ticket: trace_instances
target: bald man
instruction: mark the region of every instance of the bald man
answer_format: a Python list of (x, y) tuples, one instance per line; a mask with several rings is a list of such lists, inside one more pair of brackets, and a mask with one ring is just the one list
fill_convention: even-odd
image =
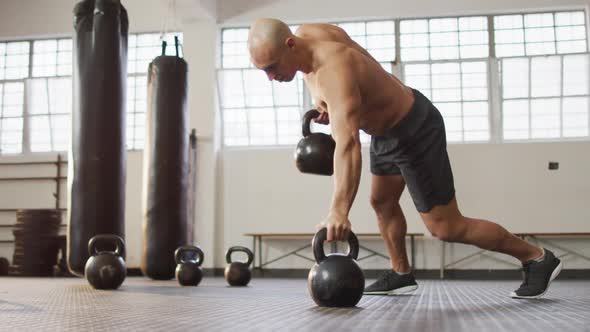
[(416, 208), (429, 231), (440, 240), (474, 245), (480, 248), (510, 255), (522, 262), (526, 280), (510, 296), (517, 298), (532, 298), (542, 296), (562, 268), (562, 263), (550, 250), (537, 247), (515, 236), (498, 224), (485, 220), (465, 217), (460, 212), (456, 199), (452, 172), (446, 148), (446, 139), (443, 118), (435, 106), (420, 92), (405, 85), (394, 76), (387, 73), (371, 55), (356, 43), (341, 28), (327, 24), (304, 24), (293, 34), (285, 23), (275, 19), (264, 18), (253, 22), (249, 33), (248, 46), (253, 65), (265, 72), (269, 79), (284, 82), (292, 81), (297, 72), (302, 72), (307, 87), (321, 115), (314, 121), (330, 125), (336, 145), (334, 156), (334, 190), (327, 217), (319, 226), (328, 228), (328, 240), (346, 240), (351, 227), (348, 216), (357, 192), (361, 173), (361, 144), (359, 140), (359, 129), (371, 135), (370, 160), (372, 176), (371, 203), (377, 217), (380, 230), (389, 252), (392, 268), (365, 289), (365, 294), (400, 294), (413, 291), (418, 287), (409, 264), (405, 248), (406, 222), (399, 201), (406, 184)]

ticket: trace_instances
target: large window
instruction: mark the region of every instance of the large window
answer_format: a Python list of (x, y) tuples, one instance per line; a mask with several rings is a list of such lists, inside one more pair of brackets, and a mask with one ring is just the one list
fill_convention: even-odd
[(23, 116), (24, 100), (24, 83), (22, 79), (29, 75), (29, 61), (30, 47), (28, 42), (9, 42), (7, 43), (0, 43), (0, 153), (22, 153)]
[(27, 104), (25, 122), (28, 123), (29, 135), (28, 149), (32, 152), (63, 151), (67, 150), (70, 133), (70, 115), (72, 107), (72, 39), (52, 39), (50, 40), (38, 40), (32, 42), (32, 78), (26, 79)]
[[(419, 90), (433, 101), (443, 116), (449, 142), (475, 142), (589, 138), (589, 67), (585, 11), (571, 11), (493, 15), (477, 15), (460, 17), (424, 18), (378, 21), (335, 22), (380, 62), (385, 69), (395, 74), (408, 85)], [(300, 135), (300, 117), (313, 103), (299, 81), (280, 95), (292, 94), (291, 100), (299, 100), (284, 112), (284, 105), (275, 104), (276, 90), (282, 88), (246, 72), (252, 69), (247, 50), (247, 28), (223, 29), (220, 76), (222, 113), (224, 117), (224, 145), (294, 144)], [(265, 123), (258, 123), (247, 101), (253, 97), (252, 104), (263, 103), (264, 113)], [(326, 126), (317, 126), (316, 130), (328, 132)], [(362, 142), (368, 142), (368, 136), (361, 135)]]
[[(127, 98), (126, 143), (128, 149), (143, 149), (145, 137), (145, 126), (147, 107), (147, 75), (149, 64), (155, 57), (161, 55), (162, 51), (162, 47), (161, 34), (155, 33), (148, 33), (144, 34), (130, 34), (128, 40), (128, 67), (127, 90)], [(174, 34), (166, 34), (163, 39), (167, 42), (166, 55), (175, 55)], [(183, 37), (180, 32), (178, 35), (179, 41), (182, 45)]]
[(564, 55), (509, 58), (501, 60), (502, 82), (503, 138), (507, 140), (528, 139), (544, 139), (588, 137), (589, 133), (589, 57), (587, 53), (577, 55)]
[(400, 24), (401, 56), (401, 61), (439, 60), (446, 59), (483, 58), (488, 56), (488, 36), (487, 17), (483, 16), (475, 17), (446, 18), (428, 19), (402, 20)]
[[(247, 48), (248, 29), (240, 28), (238, 29), (223, 29), (222, 36), (221, 65), (222, 69), (218, 71), (218, 81), (223, 121), (224, 144), (231, 146), (273, 145), (292, 144), (298, 140), (301, 134), (300, 113), (304, 107), (303, 94), (303, 82), (302, 77), (299, 73), (291, 82), (286, 83), (270, 82), (263, 71), (254, 68), (250, 60)], [(296, 30), (298, 26), (289, 26), (292, 31)]]
[(503, 15), (494, 17), (495, 37), (495, 52), (497, 57), (549, 54), (561, 54), (581, 52), (587, 52), (586, 38), (585, 13), (581, 11), (569, 12), (543, 13), (516, 15)]
[(42, 40), (33, 42), (33, 62), (32, 66), (33, 72), (33, 77), (72, 76), (72, 39), (58, 39), (56, 40)]
[(24, 78), (29, 75), (29, 62), (30, 46), (29, 42), (15, 42), (1, 43), (0, 41), (0, 80), (15, 80)]
[(422, 92), (435, 104), (440, 111), (444, 119), (448, 141), (489, 141), (489, 114), (487, 61), (453, 61), (449, 62), (426, 64), (405, 64), (404, 69), (404, 75), (406, 83)]
[(1, 110), (0, 119), (0, 151), (7, 153), (20, 153), (22, 150), (23, 119), (24, 89), (22, 82), (7, 82), (3, 83), (0, 83), (0, 106)]
[(128, 149), (143, 149), (145, 136), (145, 126), (147, 107), (147, 75), (143, 74), (138, 75), (129, 75), (127, 79), (127, 107), (126, 130), (126, 144)]
[(253, 66), (250, 60), (247, 47), (247, 41), (249, 28), (240, 28), (238, 29), (224, 29), (222, 32), (222, 42), (221, 57), (222, 61), (221, 68), (252, 68)]
[(72, 105), (72, 82), (71, 77), (48, 77), (46, 78), (38, 78), (28, 81), (27, 90), (29, 98), (27, 104), (28, 115), (27, 119), (29, 124), (30, 132), (30, 148), (31, 152), (63, 151), (67, 150), (70, 136), (70, 116)]
[(387, 21), (356, 22), (338, 23), (336, 24), (345, 31), (353, 40), (368, 51), (387, 71), (391, 72), (391, 62), (395, 61), (396, 52), (395, 45), (395, 23), (392, 19)]
[[(68, 38), (50, 39), (0, 43), (0, 154), (32, 152), (67, 151), (70, 135), (70, 117), (72, 106), (72, 39)], [(144, 144), (145, 128), (145, 113), (147, 109), (147, 71), (149, 63), (153, 58), (161, 54), (161, 38), (157, 32), (147, 34), (130, 34), (128, 41), (127, 118), (127, 136), (126, 143), (128, 149), (142, 149)], [(173, 35), (169, 34), (164, 37), (170, 46), (165, 53), (169, 55), (175, 53)], [(178, 35), (182, 42), (182, 35)]]
[(255, 69), (227, 69), (219, 72), (219, 80), (221, 96), (221, 106), (223, 110), (224, 140), (226, 145), (238, 146), (251, 145), (262, 145), (291, 144), (300, 138), (300, 113), (303, 103), (303, 82), (299, 74), (293, 81), (286, 83), (270, 82), (263, 71)]
[(488, 80), (489, 48), (488, 18), (484, 16), (465, 17), (403, 20), (400, 22), (401, 58), (403, 65), (403, 79), (407, 85), (419, 90), (435, 104), (444, 118), (448, 142), (485, 141), (490, 140), (490, 109)]
[(504, 15), (494, 17), (495, 34), (495, 52), (497, 57), (501, 58), (499, 68), (501, 75), (501, 103), (502, 125), (501, 135), (503, 140), (534, 140), (588, 138), (589, 92), (590, 69), (588, 63), (585, 18), (584, 11), (540, 13), (516, 15)]

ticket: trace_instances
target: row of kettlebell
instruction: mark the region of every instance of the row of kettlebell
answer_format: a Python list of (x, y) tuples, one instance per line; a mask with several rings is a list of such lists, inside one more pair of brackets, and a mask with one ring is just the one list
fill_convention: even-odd
[[(125, 260), (125, 246), (124, 241), (121, 237), (111, 234), (100, 234), (90, 239), (88, 247), (90, 257), (85, 265), (85, 275), (89, 283), (96, 289), (116, 289), (123, 283), (127, 274)], [(176, 278), (181, 286), (197, 286), (203, 278), (201, 267), (204, 259), (204, 252), (197, 246), (181, 246), (175, 252)], [(227, 266), (224, 273), (226, 281), (232, 286), (246, 286), (251, 278), (250, 265), (254, 259), (253, 253), (247, 247), (234, 246), (227, 251), (226, 256)], [(243, 252), (247, 254), (248, 258), (246, 262), (233, 262), (231, 257), (234, 252)], [(98, 250), (98, 243), (115, 247), (115, 251)]]
[[(180, 285), (185, 286), (197, 286), (202, 279), (202, 272), (201, 268), (204, 258), (204, 253), (198, 246), (180, 246), (175, 252), (175, 259), (177, 266), (175, 274)], [(226, 261), (229, 265), (225, 269), (224, 274), (225, 278), (229, 285), (234, 286), (245, 286), (251, 281), (251, 272), (249, 268), (254, 259), (254, 255), (250, 249), (240, 246), (235, 246), (228, 249), (226, 256)], [(235, 252), (243, 252), (247, 254), (248, 258), (246, 262), (242, 262), (232, 261), (231, 255)]]

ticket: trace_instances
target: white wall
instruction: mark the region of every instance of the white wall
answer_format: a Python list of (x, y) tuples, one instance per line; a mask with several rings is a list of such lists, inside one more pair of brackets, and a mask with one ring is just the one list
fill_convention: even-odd
[[(590, 220), (590, 210), (587, 205), (590, 194), (590, 178), (584, 175), (590, 167), (590, 154), (580, 154), (580, 151), (590, 151), (590, 142), (569, 142), (563, 143), (505, 144), (451, 144), (448, 148), (453, 168), (458, 204), (465, 215), (496, 220), (515, 233), (536, 232), (590, 232), (590, 223), (582, 221)], [(266, 150), (226, 149), (224, 153), (224, 220), (246, 232), (261, 232), (265, 233), (288, 232), (299, 233), (308, 231), (326, 215), (332, 191), (332, 177), (306, 175), (298, 172), (293, 162), (293, 149), (270, 149)], [(371, 180), (368, 147), (363, 149), (363, 173), (357, 197), (350, 216), (357, 233), (378, 232), (374, 214), (369, 202)], [(408, 224), (408, 232), (427, 232), (406, 190), (402, 198)], [(557, 161), (561, 164), (558, 170), (548, 170), (548, 161)], [(235, 232), (236, 228), (232, 227), (231, 232)]]
[[(251, 246), (251, 239), (242, 235), (248, 232), (312, 232), (316, 223), (324, 216), (331, 189), (331, 179), (300, 175), (296, 172), (292, 160), (292, 148), (260, 149), (220, 149), (215, 88), (215, 55), (218, 33), (216, 23), (207, 19), (197, 0), (178, 1), (185, 7), (179, 10), (185, 43), (185, 56), (189, 64), (189, 95), (190, 127), (196, 129), (199, 137), (196, 233), (198, 243), (206, 252), (205, 267), (224, 266), (224, 251), (231, 245), (241, 244)], [(494, 219), (516, 231), (543, 231), (556, 222), (568, 228), (588, 224), (588, 210), (583, 207), (590, 196), (589, 179), (585, 171), (590, 163), (587, 153), (590, 143), (495, 144), (453, 145), (449, 147), (455, 174), (459, 204), (467, 215)], [(588, 2), (579, 0), (553, 1), (546, 0), (480, 1), (455, 0), (443, 2), (421, 0), (410, 2), (382, 0), (364, 1), (309, 0), (287, 1), (254, 0), (250, 1), (222, 0), (217, 3), (218, 22), (223, 26), (244, 26), (258, 16), (275, 16), (291, 22), (389, 17), (432, 16), (559, 8), (586, 8)], [(8, 39), (66, 35), (71, 33), (73, 0), (1, 0), (0, 5), (0, 39)], [(141, 244), (141, 152), (130, 152), (128, 157), (126, 228), (129, 267), (138, 267)], [(51, 184), (37, 184), (33, 187), (17, 183), (2, 183), (0, 190), (0, 207), (52, 207)], [(164, 0), (130, 0), (123, 2), (129, 12), (131, 32), (158, 31), (162, 26), (166, 8)], [(376, 231), (375, 219), (368, 203), (369, 184), (368, 155), (365, 148), (363, 180), (351, 218), (356, 231)], [(439, 260), (439, 242), (430, 238), (418, 242), (417, 268), (437, 268)], [(417, 215), (406, 192), (403, 201), (411, 232), (426, 232)], [(302, 243), (298, 241), (271, 242), (263, 254), (270, 258)], [(460, 268), (510, 267), (483, 259), (466, 262)], [(472, 252), (473, 248), (455, 244), (447, 253), (450, 259)], [(310, 266), (307, 262), (294, 257), (274, 266), (304, 268)], [(562, 244), (589, 251), (587, 240), (562, 240)], [(386, 263), (380, 259), (370, 259), (362, 262), (365, 267), (384, 267)], [(0, 161), (54, 158), (50, 156), (2, 157)], [(560, 170), (552, 173), (546, 170), (548, 160), (561, 161)], [(0, 169), (0, 176), (19, 174), (24, 174), (24, 169)], [(588, 262), (568, 260), (568, 267), (588, 267)], [(0, 244), (0, 256), (11, 256), (12, 248)], [(0, 223), (12, 223), (14, 218), (6, 214), (0, 214)], [(376, 249), (383, 249), (381, 241), (371, 241), (364, 244)], [(9, 230), (0, 230), (0, 239), (12, 238)]]
[[(453, 169), (458, 203), (464, 215), (498, 222), (509, 230), (516, 233), (590, 232), (590, 210), (587, 206), (590, 196), (590, 179), (586, 174), (590, 166), (590, 154), (581, 152), (590, 150), (590, 142), (570, 142), (564, 143), (506, 144), (457, 144), (448, 146)], [(301, 174), (296, 169), (293, 160), (293, 149), (248, 150), (244, 149), (226, 149), (223, 154), (224, 176), (223, 192), (224, 202), (224, 242), (226, 247), (238, 243), (251, 246), (251, 241), (243, 236), (246, 232), (279, 233), (283, 232), (302, 233), (313, 232), (315, 225), (326, 216), (332, 189), (332, 178)], [(371, 176), (369, 170), (368, 148), (363, 148), (363, 176), (350, 217), (354, 230), (359, 233), (379, 233), (375, 215), (369, 203)], [(401, 204), (406, 216), (409, 233), (424, 233), (427, 237), (419, 243), (419, 268), (438, 268), (439, 241), (432, 238), (422, 222), (406, 189), (402, 195)], [(265, 258), (277, 257), (283, 245), (276, 241), (263, 253)], [(274, 267), (305, 266), (306, 262), (294, 257), (278, 263)], [(475, 249), (459, 245), (457, 250), (449, 251), (449, 258), (457, 258)], [(468, 267), (488, 268), (491, 262), (474, 260)], [(364, 265), (368, 267), (381, 267), (384, 263), (381, 259), (376, 259)], [(548, 171), (548, 161), (559, 161), (559, 170)], [(366, 242), (371, 247), (385, 250), (378, 240)], [(568, 262), (568, 266), (589, 266), (587, 261)], [(301, 245), (302, 241), (289, 242), (289, 249)], [(563, 242), (575, 247), (584, 241), (568, 241)]]

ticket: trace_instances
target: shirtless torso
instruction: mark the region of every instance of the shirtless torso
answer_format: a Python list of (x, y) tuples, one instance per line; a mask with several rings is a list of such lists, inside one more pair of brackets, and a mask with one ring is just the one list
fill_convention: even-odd
[(414, 101), (414, 96), (411, 90), (398, 79), (384, 70), (378, 62), (365, 50), (350, 38), (341, 28), (327, 24), (304, 24), (296, 31), (295, 35), (316, 45), (314, 49), (314, 54), (320, 65), (316, 71), (304, 74), (304, 80), (314, 101), (316, 108), (321, 112), (330, 112), (325, 101), (324, 92), (331, 87), (329, 83), (320, 86), (317, 82), (317, 75), (324, 71), (341, 70), (342, 65), (348, 69), (359, 89), (361, 100), (359, 122), (359, 127), (369, 135), (382, 135), (408, 113)]

